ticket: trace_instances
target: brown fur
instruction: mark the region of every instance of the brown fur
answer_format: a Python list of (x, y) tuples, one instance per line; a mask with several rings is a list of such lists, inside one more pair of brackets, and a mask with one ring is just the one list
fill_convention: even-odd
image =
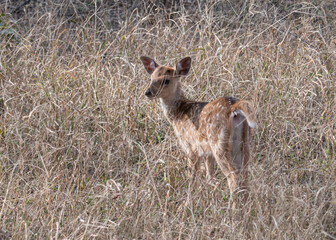
[[(249, 161), (249, 142), (250, 128), (256, 126), (256, 121), (255, 112), (253, 106), (250, 102), (244, 101), (231, 97), (221, 97), (211, 102), (196, 102), (185, 98), (180, 85), (180, 76), (188, 73), (190, 67), (191, 59), (187, 58), (183, 59), (177, 64), (175, 68), (160, 66), (153, 60), (147, 57), (140, 57), (147, 71), (151, 74), (151, 83), (149, 88), (146, 92), (147, 96), (152, 99), (156, 98), (160, 99), (165, 115), (173, 127), (182, 148), (188, 157), (188, 165), (193, 175), (199, 168), (199, 160), (204, 158), (207, 172), (207, 178), (210, 180), (213, 174), (216, 161), (223, 173), (227, 177), (231, 195), (237, 187), (238, 176), (242, 175), (242, 187), (247, 187), (247, 174), (246, 167)], [(165, 82), (169, 79), (169, 83)]]

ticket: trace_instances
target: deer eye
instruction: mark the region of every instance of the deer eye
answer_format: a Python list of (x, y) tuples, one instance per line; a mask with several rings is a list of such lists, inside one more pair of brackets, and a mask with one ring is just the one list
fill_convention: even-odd
[(167, 85), (171, 82), (170, 81), (169, 79), (165, 79), (164, 82), (165, 85)]

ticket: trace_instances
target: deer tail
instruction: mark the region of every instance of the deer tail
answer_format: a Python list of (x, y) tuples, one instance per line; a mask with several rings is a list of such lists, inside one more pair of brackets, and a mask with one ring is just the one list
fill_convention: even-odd
[(232, 114), (234, 115), (238, 113), (242, 115), (246, 120), (250, 128), (255, 128), (257, 124), (255, 111), (254, 107), (252, 103), (247, 101), (241, 101), (234, 105), (235, 109)]

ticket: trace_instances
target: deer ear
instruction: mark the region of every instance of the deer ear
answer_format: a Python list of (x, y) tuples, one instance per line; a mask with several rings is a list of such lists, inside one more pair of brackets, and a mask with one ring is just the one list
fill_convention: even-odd
[(145, 56), (141, 56), (140, 59), (142, 62), (145, 68), (149, 74), (152, 74), (154, 72), (155, 68), (159, 67), (158, 66), (158, 65), (154, 60), (150, 58)]
[(189, 57), (187, 57), (183, 59), (178, 62), (176, 66), (175, 75), (179, 76), (183, 75), (187, 75), (190, 69), (191, 65), (191, 58)]

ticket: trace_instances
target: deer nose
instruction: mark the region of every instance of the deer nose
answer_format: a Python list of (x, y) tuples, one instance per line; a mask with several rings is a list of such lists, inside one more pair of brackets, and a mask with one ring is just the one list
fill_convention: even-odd
[(145, 95), (148, 97), (152, 95), (151, 91), (149, 90), (151, 89), (147, 89), (145, 92)]

